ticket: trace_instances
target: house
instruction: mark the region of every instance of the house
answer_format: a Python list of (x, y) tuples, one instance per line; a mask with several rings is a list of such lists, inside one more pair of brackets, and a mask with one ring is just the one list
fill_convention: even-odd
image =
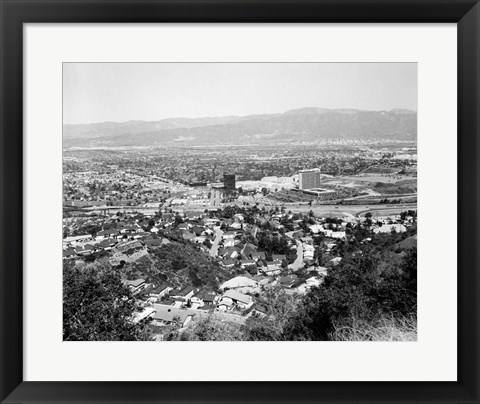
[(257, 260), (261, 259), (261, 255), (260, 252), (251, 252), (250, 255), (251, 259), (256, 260), (254, 261), (259, 261)]
[(148, 296), (153, 298), (160, 299), (165, 296), (169, 294), (169, 292), (173, 290), (174, 289), (165, 284), (163, 284), (153, 288), (147, 292)]
[(182, 328), (185, 327), (192, 318), (193, 317), (205, 317), (209, 315), (207, 311), (197, 310), (185, 309), (178, 307), (170, 306), (162, 304), (154, 304), (153, 308), (156, 310), (152, 317), (157, 325), (163, 324), (170, 324), (175, 323), (180, 324)]
[(223, 246), (227, 248), (229, 247), (233, 247), (235, 244), (235, 239), (233, 237), (229, 237), (223, 240)]
[(219, 219), (215, 218), (210, 218), (205, 220), (205, 224), (207, 227), (211, 227), (219, 225)]
[(248, 260), (249, 259), (245, 259), (240, 261), (240, 265), (242, 269), (254, 267), (256, 267), (256, 261), (252, 259)]
[(307, 279), (306, 279), (305, 283), (307, 286), (309, 288), (320, 285), (322, 281), (321, 278), (317, 277), (311, 277)]
[(328, 272), (328, 268), (320, 266), (319, 266), (315, 268), (315, 269), (319, 275), (319, 276), (324, 277), (326, 276)]
[(73, 246), (80, 242), (84, 242), (93, 240), (93, 239), (92, 235), (88, 234), (84, 234), (86, 235), (81, 235), (77, 236), (67, 237), (63, 239), (63, 243), (67, 245), (71, 245)]
[(181, 297), (177, 297), (173, 299), (173, 302), (172, 306), (178, 308), (184, 307), (187, 303), (187, 300)]
[(372, 231), (376, 234), (388, 234), (392, 232), (394, 232), (401, 233), (406, 232), (406, 228), (404, 225), (400, 224), (385, 224), (375, 229)]
[(219, 298), (214, 292), (205, 292), (204, 296), (202, 298), (203, 301), (205, 306), (213, 306)]
[(183, 289), (175, 294), (174, 297), (178, 297), (182, 298), (186, 300), (190, 299), (194, 294), (198, 292), (198, 289), (197, 289), (192, 286), (188, 286)]
[(200, 251), (201, 251), (206, 254), (209, 254), (210, 250), (211, 249), (207, 247), (203, 244), (200, 244), (198, 247)]
[(183, 231), (182, 234), (183, 239), (189, 241), (194, 241), (195, 237), (195, 235), (187, 231)]
[(153, 317), (155, 313), (155, 309), (151, 307), (146, 307), (142, 312), (136, 313), (135, 314), (133, 318), (133, 323), (137, 323), (148, 318), (149, 318)]
[(200, 236), (204, 231), (202, 227), (194, 225), (191, 230), (192, 230), (192, 231), (196, 236)]
[(318, 234), (319, 232), (323, 232), (323, 226), (319, 224), (314, 224), (309, 226), (310, 231), (314, 234)]
[(232, 289), (246, 288), (247, 287), (251, 288), (255, 288), (258, 286), (258, 282), (248, 277), (242, 276), (237, 276), (223, 283), (220, 287), (221, 290), (226, 291)]
[(96, 251), (97, 249), (94, 245), (90, 244), (86, 244), (83, 246), (83, 250), (77, 254), (84, 255), (88, 255)]
[(206, 237), (202, 235), (203, 236), (197, 236), (193, 238), (193, 241), (198, 244), (200, 244), (204, 243), (207, 238), (208, 237)]
[(198, 307), (208, 306), (213, 307), (214, 304), (218, 298), (218, 297), (215, 293), (211, 291), (201, 290), (194, 296), (191, 299), (192, 306), (195, 305)]
[(306, 260), (313, 260), (314, 258), (314, 247), (307, 244), (304, 244), (303, 247), (304, 248), (303, 253), (303, 259)]
[(198, 294), (194, 296), (190, 299), (192, 309), (196, 309), (200, 307), (204, 306), (204, 303), (200, 296)]
[(301, 237), (301, 239), (300, 239), (303, 243), (312, 245), (313, 244), (313, 240), (312, 237)]
[(278, 275), (281, 271), (281, 267), (277, 262), (273, 261), (269, 262), (266, 263), (268, 264), (260, 269), (267, 275), (270, 276), (274, 275)]
[(143, 246), (141, 242), (136, 240), (137, 241), (130, 241), (123, 243), (117, 245), (115, 249), (116, 250), (120, 252), (126, 252), (132, 250), (138, 250), (142, 248), (143, 248)]
[(256, 278), (260, 287), (265, 287), (274, 281), (275, 278), (272, 276), (269, 276), (265, 277), (260, 277)]
[(109, 230), (104, 230), (97, 233), (96, 237), (99, 238), (105, 238), (114, 237), (118, 236), (119, 232), (117, 229), (107, 229)]
[(142, 231), (140, 232), (139, 232), (130, 236), (132, 237), (130, 238), (135, 239), (140, 239), (146, 236), (149, 233), (146, 233)]
[(221, 299), (218, 305), (218, 310), (223, 311), (232, 310), (234, 306), (234, 302), (232, 299), (225, 297), (227, 298), (221, 298)]
[(75, 251), (77, 255), (86, 255), (88, 254), (84, 254), (84, 250), (83, 246), (78, 246), (74, 248), (74, 252)]
[(282, 226), (277, 220), (273, 220), (269, 221), (270, 228), (271, 227), (273, 230), (277, 230), (283, 228), (283, 224)]
[(281, 263), (284, 260), (286, 260), (286, 255), (284, 254), (273, 254), (272, 257), (272, 261), (276, 261)]
[(279, 261), (269, 261), (265, 264), (267, 265), (267, 269), (270, 271), (274, 270), (281, 269), (281, 267), (278, 262)]
[(266, 254), (265, 256), (265, 251), (257, 251), (256, 253), (252, 253), (250, 254), (251, 258), (255, 260), (255, 261), (262, 260), (266, 260), (267, 258)]
[(246, 309), (252, 306), (254, 302), (253, 301), (252, 297), (249, 296), (241, 293), (235, 290), (227, 290), (222, 296), (219, 305), (221, 305), (225, 303), (229, 303), (229, 301), (231, 301), (240, 308), (242, 309)]
[(241, 222), (245, 221), (244, 220), (244, 216), (242, 214), (238, 213), (234, 215), (235, 220)]
[(225, 242), (232, 240), (232, 242), (235, 237), (236, 233), (232, 231), (227, 231), (223, 233), (222, 238), (224, 240), (224, 244), (225, 246)]
[(236, 258), (239, 254), (239, 250), (234, 247), (226, 247), (219, 251), (219, 255), (226, 259), (231, 259)]
[(252, 315), (259, 318), (263, 318), (267, 317), (268, 313), (268, 309), (267, 306), (257, 303), (256, 302), (254, 308), (252, 311)]
[(197, 212), (187, 212), (186, 215), (185, 215), (188, 220), (197, 220), (201, 218), (202, 216), (203, 215)]
[(283, 287), (290, 288), (294, 285), (298, 278), (297, 275), (292, 274), (283, 277), (278, 280), (279, 284)]
[(120, 229), (120, 233), (123, 234), (134, 234), (139, 232), (143, 232), (143, 231), (140, 226), (136, 225), (129, 225), (131, 226), (126, 226)]
[(327, 247), (326, 250), (328, 252), (330, 252), (336, 245), (335, 241), (334, 243), (327, 243), (326, 246)]
[(63, 250), (63, 259), (66, 259), (74, 257), (78, 254), (77, 253), (74, 248), (69, 248), (65, 250)]
[(212, 229), (208, 228), (204, 230), (204, 234), (209, 236), (213, 236), (215, 233)]
[[(251, 258), (252, 259), (256, 259), (250, 255), (254, 254), (256, 255), (257, 248), (254, 244), (250, 243), (245, 243), (243, 246), (243, 248), (240, 244), (236, 247), (240, 248), (240, 251), (243, 256), (247, 259)], [(258, 256), (257, 259), (258, 261)]]
[(224, 260), (220, 261), (220, 265), (226, 268), (233, 268), (235, 264), (236, 261), (232, 259), (222, 259)]
[(97, 246), (102, 248), (107, 251), (112, 249), (113, 246), (119, 242), (115, 239), (111, 238), (107, 238), (98, 243)]
[(146, 283), (145, 279), (139, 278), (138, 279), (132, 280), (123, 280), (122, 283), (123, 285), (127, 286), (132, 293), (132, 294), (136, 295), (146, 287)]

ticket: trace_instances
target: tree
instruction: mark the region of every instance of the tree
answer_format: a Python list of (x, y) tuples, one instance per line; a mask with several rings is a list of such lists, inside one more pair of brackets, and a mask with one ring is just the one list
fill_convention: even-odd
[(295, 296), (288, 294), (280, 287), (275, 287), (265, 291), (259, 300), (259, 303), (268, 309), (267, 317), (258, 319), (254, 315), (248, 318), (245, 328), (245, 339), (252, 341), (285, 341), (290, 340), (292, 334), (291, 330), (295, 328), (296, 313), (299, 309), (298, 305), (298, 301)]
[(187, 341), (239, 341), (244, 340), (245, 336), (240, 325), (230, 322), (226, 322), (212, 314), (206, 317), (200, 318), (195, 317), (187, 330), (181, 333), (177, 331), (173, 332), (168, 338), (168, 340)]
[(66, 262), (63, 271), (63, 340), (68, 341), (130, 341), (143, 339), (145, 323), (134, 324), (132, 320), (134, 314), (138, 308), (128, 288), (122, 284), (120, 277), (112, 268), (106, 265), (90, 265), (83, 268), (79, 268)]
[(382, 281), (379, 287), (378, 295), (382, 302), (383, 311), (400, 314), (404, 316), (416, 315), (417, 293), (417, 249), (412, 247), (407, 253), (401, 263), (383, 272), (381, 276)]
[(175, 226), (178, 226), (180, 224), (184, 223), (184, 222), (183, 218), (179, 215), (177, 214), (175, 217)]

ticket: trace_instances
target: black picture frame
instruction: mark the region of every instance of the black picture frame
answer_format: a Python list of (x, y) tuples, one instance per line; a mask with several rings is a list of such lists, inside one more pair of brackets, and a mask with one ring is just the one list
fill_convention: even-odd
[[(135, 403), (153, 402), (172, 403), (260, 403), (347, 402), (369, 403), (373, 402), (394, 403), (416, 402), (479, 403), (479, 294), (479, 179), (479, 139), (480, 9), (479, 0), (179, 0), (93, 0), (0, 0), (1, 26), (1, 72), (0, 201), (1, 212), (0, 261), (1, 335), (0, 358), (1, 362), (0, 399), (2, 403), (80, 403)], [(210, 22), (236, 23), (240, 22), (285, 23), (337, 22), (398, 23), (456, 23), (458, 29), (458, 382), (208, 382), (23, 382), (23, 249), (22, 244), (23, 210), (23, 23), (33, 23), (85, 23)]]

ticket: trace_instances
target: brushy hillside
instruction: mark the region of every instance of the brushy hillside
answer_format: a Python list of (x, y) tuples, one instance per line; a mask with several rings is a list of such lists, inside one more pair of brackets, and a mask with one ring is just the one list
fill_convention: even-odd
[(350, 324), (345, 325), (337, 324), (334, 326), (334, 330), (330, 335), (329, 339), (337, 341), (417, 341), (417, 321), (415, 317), (401, 317), (385, 316), (373, 323), (362, 320), (355, 320)]
[(197, 250), (194, 246), (175, 241), (171, 241), (171, 243), (165, 246), (150, 248), (148, 256), (143, 257), (135, 263), (126, 265), (122, 270), (129, 279), (134, 279), (140, 277), (145, 279), (149, 282), (158, 283), (166, 283), (174, 287), (183, 287), (191, 285), (198, 287), (205, 286), (214, 290), (227, 279), (229, 274), (215, 262), (211, 261), (209, 257), (202, 252)]

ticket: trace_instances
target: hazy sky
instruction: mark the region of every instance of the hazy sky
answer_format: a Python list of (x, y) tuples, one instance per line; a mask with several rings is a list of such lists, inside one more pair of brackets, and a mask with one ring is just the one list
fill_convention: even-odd
[(153, 120), (175, 117), (194, 117), (282, 113), (290, 109), (306, 107), (343, 108), (374, 110), (388, 110), (396, 108), (417, 109), (417, 64), (411, 63), (192, 63), (64, 63), (63, 68), (63, 87), (64, 123), (88, 123), (108, 121)]

